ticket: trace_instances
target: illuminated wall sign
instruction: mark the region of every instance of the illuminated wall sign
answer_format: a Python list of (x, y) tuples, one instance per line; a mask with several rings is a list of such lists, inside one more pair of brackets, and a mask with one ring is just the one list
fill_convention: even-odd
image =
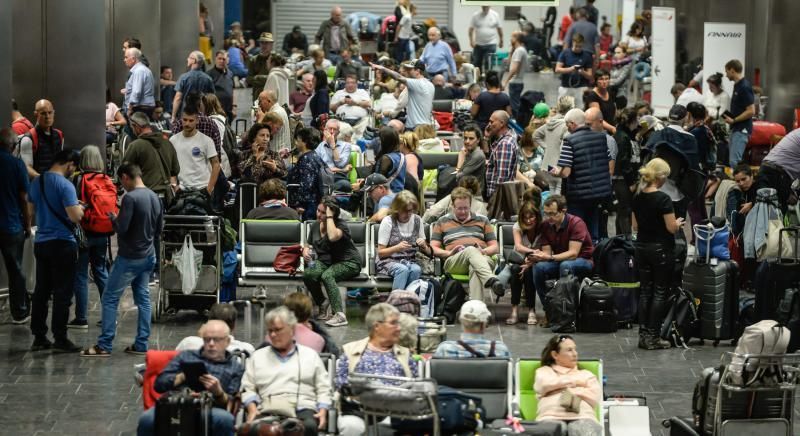
[(476, 6), (557, 6), (560, 0), (460, 0), (461, 5)]

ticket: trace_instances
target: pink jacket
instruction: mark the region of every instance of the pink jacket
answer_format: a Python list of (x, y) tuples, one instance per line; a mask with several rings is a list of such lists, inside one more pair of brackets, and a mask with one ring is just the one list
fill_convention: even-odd
[[(556, 365), (540, 367), (536, 372), (534, 386), (538, 401), (537, 420), (563, 420), (590, 419), (597, 420), (594, 408), (601, 399), (601, 387), (595, 375), (588, 371), (575, 368), (570, 369)], [(579, 413), (569, 412), (560, 405), (560, 396), (563, 389), (567, 389), (573, 394), (582, 399)]]

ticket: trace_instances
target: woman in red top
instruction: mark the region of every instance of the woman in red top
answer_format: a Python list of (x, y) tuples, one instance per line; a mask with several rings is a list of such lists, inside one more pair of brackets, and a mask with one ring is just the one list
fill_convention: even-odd
[(574, 20), (575, 9), (574, 7), (570, 7), (569, 13), (562, 18), (560, 27), (559, 32), (558, 40), (560, 45), (563, 45), (564, 38), (568, 29), (571, 25)]

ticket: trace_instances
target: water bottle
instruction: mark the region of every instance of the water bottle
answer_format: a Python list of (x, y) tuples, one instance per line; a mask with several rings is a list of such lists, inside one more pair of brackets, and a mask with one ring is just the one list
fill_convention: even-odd
[(314, 268), (314, 267), (316, 263), (317, 255), (314, 249), (310, 247), (309, 251), (310, 259), (311, 259), (308, 263), (308, 268)]

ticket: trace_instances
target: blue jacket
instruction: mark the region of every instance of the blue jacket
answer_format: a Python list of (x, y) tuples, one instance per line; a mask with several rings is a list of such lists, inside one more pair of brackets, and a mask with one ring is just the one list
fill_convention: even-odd
[(608, 163), (609, 159), (608, 145), (606, 134), (602, 132), (594, 132), (586, 126), (578, 129), (565, 137), (564, 141), (572, 147), (573, 154), (571, 172), (567, 180), (566, 194), (568, 201), (588, 201), (605, 199), (612, 195), (611, 180)]

